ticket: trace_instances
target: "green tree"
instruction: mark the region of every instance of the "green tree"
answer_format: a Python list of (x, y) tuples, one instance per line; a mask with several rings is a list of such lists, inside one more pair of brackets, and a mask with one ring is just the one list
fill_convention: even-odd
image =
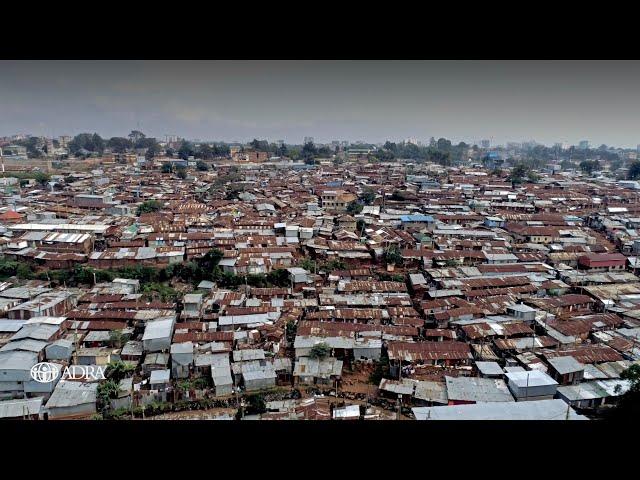
[(285, 328), (287, 341), (292, 342), (296, 341), (295, 340), (296, 335), (297, 331), (297, 325), (295, 321), (291, 320), (286, 323)]
[(224, 255), (222, 251), (214, 248), (206, 253), (205, 255), (198, 259), (196, 261), (199, 268), (208, 273), (211, 273), (218, 265), (220, 261)]
[(113, 137), (108, 140), (107, 145), (113, 152), (120, 153), (124, 153), (133, 147), (133, 145), (129, 139), (121, 137)]
[(310, 272), (314, 272), (317, 271), (317, 263), (309, 258), (304, 258), (300, 263), (299, 261), (298, 266)]
[(211, 146), (207, 144), (202, 144), (204, 145), (200, 145), (196, 152), (196, 157), (201, 159), (208, 160), (214, 158), (215, 154), (214, 150)]
[(171, 163), (165, 163), (162, 165), (161, 172), (164, 174), (171, 173), (173, 172), (173, 168)]
[(33, 275), (31, 266), (27, 264), (23, 263), (19, 263), (16, 270), (16, 276), (21, 279), (30, 279)]
[(96, 133), (92, 134), (88, 133), (82, 133), (77, 135), (69, 142), (68, 147), (72, 154), (76, 154), (82, 149), (102, 154), (105, 147), (105, 141)]
[(188, 156), (193, 156), (195, 152), (193, 145), (185, 140), (186, 141), (183, 141), (178, 151), (178, 155), (180, 159), (186, 160), (190, 157)]
[(156, 157), (155, 156), (159, 154), (160, 150), (160, 146), (155, 141), (154, 144), (150, 145), (151, 146), (146, 147), (147, 149), (145, 153), (145, 158), (148, 162), (149, 161)]
[(330, 355), (331, 351), (331, 347), (325, 343), (318, 343), (311, 348), (309, 353), (309, 357), (316, 359), (322, 359)]
[(269, 152), (271, 152), (275, 150), (266, 140), (260, 140), (254, 139), (250, 144), (251, 147), (258, 151)]
[(579, 165), (582, 172), (587, 174), (590, 175), (595, 171), (600, 169), (600, 163), (596, 160), (584, 160)]
[[(627, 422), (640, 419), (640, 364), (634, 364), (620, 374), (620, 378), (630, 382), (630, 386), (628, 391), (624, 393), (620, 399), (616, 408), (608, 412), (607, 416), (615, 420), (621, 420)], [(616, 387), (616, 393), (620, 393), (620, 388)]]
[(185, 167), (178, 167), (176, 173), (179, 179), (186, 179), (187, 177), (187, 172)]
[(387, 265), (392, 265), (401, 266), (404, 261), (401, 253), (399, 249), (396, 245), (392, 245), (385, 251), (384, 256), (384, 260)]
[(42, 172), (38, 171), (33, 174), (33, 178), (41, 185), (45, 185), (50, 181), (51, 177), (49, 174)]
[(109, 379), (102, 382), (98, 385), (97, 392), (97, 403), (98, 409), (104, 411), (109, 408), (111, 399), (117, 399), (119, 392), (119, 381), (113, 379)]
[(246, 396), (246, 413), (251, 415), (254, 414), (260, 414), (266, 412), (266, 404), (265, 399), (263, 394), (259, 393), (254, 393)]
[(160, 146), (156, 139), (151, 137), (143, 137), (135, 142), (133, 145), (136, 149), (153, 149), (157, 151), (160, 151)]
[(107, 367), (105, 371), (105, 376), (109, 379), (119, 383), (122, 380), (135, 370), (135, 366), (126, 363), (122, 361), (118, 360), (119, 361), (110, 362)]
[(370, 188), (365, 188), (361, 196), (361, 198), (366, 205), (372, 205), (376, 198), (376, 191)]
[(519, 163), (512, 169), (508, 179), (510, 181), (514, 184), (519, 184), (523, 182), (523, 180), (527, 175), (529, 171), (528, 167), (522, 163)]
[(196, 167), (198, 171), (208, 171), (209, 169), (208, 165), (203, 161), (199, 160), (196, 163)]
[(574, 168), (574, 163), (571, 161), (567, 159), (566, 159), (562, 161), (561, 161), (560, 165), (562, 170), (570, 170)]
[(286, 145), (286, 144), (283, 143), (280, 147), (277, 148), (275, 154), (281, 157), (286, 157), (288, 154), (288, 149)]
[(635, 161), (630, 165), (628, 173), (628, 179), (631, 180), (635, 180), (639, 178), (640, 178), (640, 161)]
[(285, 287), (290, 285), (289, 272), (285, 269), (274, 269), (266, 275), (266, 279), (269, 283), (275, 286), (280, 287)]
[(375, 362), (375, 366), (373, 371), (369, 377), (369, 382), (377, 386), (383, 378), (387, 378), (390, 377), (388, 356), (384, 352), (381, 356), (380, 360)]
[(623, 165), (623, 161), (620, 159), (618, 158), (611, 161), (610, 168), (612, 172), (616, 172), (621, 169)]
[(132, 130), (128, 136), (129, 140), (132, 145), (134, 145), (138, 142), (146, 138), (146, 136), (143, 132), (136, 130)]
[(150, 213), (155, 212), (161, 210), (163, 206), (162, 203), (157, 200), (147, 200), (140, 205), (137, 210), (137, 214), (138, 216), (144, 213)]
[(631, 384), (630, 391), (635, 392), (640, 392), (640, 364), (632, 364), (629, 368), (625, 370), (621, 373), (620, 378), (624, 380), (628, 380)]
[(153, 299), (157, 296), (163, 302), (172, 301), (170, 302), (176, 301), (179, 296), (178, 292), (171, 287), (163, 283), (155, 282), (147, 283), (142, 286), (142, 292), (148, 295)]
[(346, 209), (348, 213), (353, 214), (358, 214), (362, 211), (364, 207), (356, 201), (352, 201), (354, 202), (349, 203)]
[(112, 330), (109, 334), (109, 339), (110, 343), (115, 347), (113, 348), (121, 348), (124, 344), (126, 341), (127, 336), (120, 330)]
[(318, 153), (318, 151), (313, 142), (309, 142), (305, 144), (304, 144), (302, 149), (301, 154), (305, 160), (308, 160), (314, 158)]

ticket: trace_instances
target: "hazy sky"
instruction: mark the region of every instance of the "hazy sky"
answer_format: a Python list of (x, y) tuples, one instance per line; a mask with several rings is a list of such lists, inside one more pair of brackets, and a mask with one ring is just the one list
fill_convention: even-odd
[(283, 139), (289, 143), (301, 143), (304, 136), (312, 136), (319, 142), (334, 140), (395, 141), (413, 137), (426, 142), (430, 136), (475, 142), (488, 137), (495, 143), (533, 139), (546, 144), (561, 142), (574, 144), (585, 138), (595, 145), (636, 146), (640, 141), (640, 61), (185, 61), (0, 61), (0, 136), (21, 133), (51, 136), (97, 131), (104, 137), (127, 135), (134, 128), (161, 139), (166, 134), (212, 140)]

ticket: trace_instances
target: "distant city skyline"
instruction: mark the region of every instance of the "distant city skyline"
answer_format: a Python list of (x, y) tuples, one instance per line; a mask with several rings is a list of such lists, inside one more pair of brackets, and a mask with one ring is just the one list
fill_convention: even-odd
[(348, 140), (375, 143), (413, 139), (427, 145), (430, 137), (480, 144), (481, 140), (490, 140), (491, 146), (525, 142), (532, 138), (549, 147), (557, 143), (576, 145), (585, 140), (595, 149), (601, 144), (634, 149), (640, 142), (638, 112), (640, 108), (640, 62), (636, 61), (0, 61), (0, 137), (23, 132), (50, 137), (95, 131), (104, 137), (125, 136), (135, 128), (162, 141), (166, 135), (232, 142), (264, 138), (299, 145), (305, 137), (313, 137), (317, 143)]

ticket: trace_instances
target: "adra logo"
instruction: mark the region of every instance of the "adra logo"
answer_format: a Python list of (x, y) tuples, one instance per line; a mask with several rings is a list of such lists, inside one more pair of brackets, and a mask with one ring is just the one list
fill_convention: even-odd
[(36, 381), (40, 383), (51, 383), (59, 376), (60, 372), (59, 368), (56, 364), (45, 362), (34, 364), (30, 371), (31, 377)]
[(105, 374), (106, 367), (100, 366), (93, 366), (73, 365), (65, 367), (61, 370), (59, 366), (55, 364), (47, 362), (41, 362), (34, 365), (30, 371), (31, 377), (36, 381), (40, 383), (50, 383), (54, 381), (59, 377), (65, 380), (102, 380), (106, 379)]

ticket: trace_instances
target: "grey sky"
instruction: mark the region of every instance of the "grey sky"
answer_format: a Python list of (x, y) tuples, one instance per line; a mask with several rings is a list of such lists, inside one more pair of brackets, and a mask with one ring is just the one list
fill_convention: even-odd
[(161, 138), (166, 134), (213, 140), (283, 139), (290, 143), (301, 143), (304, 136), (312, 136), (319, 142), (334, 140), (395, 141), (411, 137), (425, 141), (432, 136), (475, 142), (488, 137), (495, 143), (533, 139), (548, 144), (563, 142), (574, 144), (583, 139), (599, 144), (633, 147), (640, 142), (640, 61), (185, 61), (0, 61), (0, 135), (19, 133), (56, 135), (98, 131), (104, 137), (121, 136), (138, 127), (148, 135)]

